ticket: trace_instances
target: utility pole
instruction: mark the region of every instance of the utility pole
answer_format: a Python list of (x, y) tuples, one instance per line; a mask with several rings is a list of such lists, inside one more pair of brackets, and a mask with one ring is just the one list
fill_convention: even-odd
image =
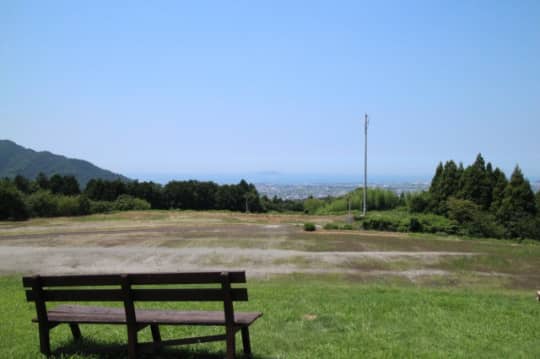
[(365, 216), (366, 215), (367, 207), (367, 144), (368, 124), (369, 122), (367, 112), (365, 115), (364, 127), (365, 133), (364, 166), (364, 180), (363, 201), (363, 214), (361, 215)]

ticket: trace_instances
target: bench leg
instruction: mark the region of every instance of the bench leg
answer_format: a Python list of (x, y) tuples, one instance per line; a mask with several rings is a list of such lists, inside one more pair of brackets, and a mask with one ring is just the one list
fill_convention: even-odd
[(40, 348), (40, 352), (48, 357), (49, 356), (51, 355), (50, 344), (49, 327), (47, 323), (39, 323), (39, 332)]
[(131, 359), (136, 359), (137, 357), (138, 338), (137, 335), (137, 327), (134, 325), (129, 325), (127, 326), (128, 334), (128, 358)]
[(82, 336), (80, 329), (78, 324), (74, 323), (70, 323), (69, 325), (74, 339), (76, 340), (80, 340)]
[(241, 328), (242, 339), (243, 345), (243, 350), (246, 358), (252, 358), (251, 347), (250, 341), (249, 328), (246, 326)]
[(235, 331), (234, 327), (232, 327), (226, 329), (226, 344), (227, 348), (226, 355), (226, 359), (235, 359)]
[(151, 331), (154, 344), (155, 343), (160, 343), (161, 341), (161, 337), (159, 327), (158, 325), (151, 325)]

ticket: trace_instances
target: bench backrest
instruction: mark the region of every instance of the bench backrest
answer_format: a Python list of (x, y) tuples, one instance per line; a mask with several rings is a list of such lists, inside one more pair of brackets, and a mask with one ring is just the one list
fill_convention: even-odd
[[(247, 288), (223, 288), (224, 281), (231, 283), (246, 283), (245, 272), (205, 272), (183, 273), (158, 273), (75, 275), (49, 276), (23, 276), (23, 286), (30, 289), (26, 290), (26, 297), (28, 301), (36, 301), (37, 291), (41, 291), (41, 300), (46, 301), (124, 301), (125, 295), (123, 285), (128, 284), (133, 301), (224, 301), (227, 291), (233, 301), (248, 301)], [(221, 284), (221, 288), (132, 288), (135, 285), (208, 284)], [(84, 287), (82, 286), (118, 287), (114, 288), (87, 289), (57, 288), (66, 287)]]
[[(246, 283), (246, 278), (244, 270), (234, 272), (203, 272), (181, 273), (147, 273), (80, 275), (28, 276), (23, 277), (23, 285), (26, 289), (26, 300), (35, 302), (39, 322), (47, 320), (45, 301), (117, 301), (124, 302), (127, 320), (131, 321), (135, 320), (134, 302), (139, 301), (218, 301), (224, 303), (224, 309), (227, 322), (233, 320), (233, 301), (248, 301), (247, 288), (231, 288), (231, 283)], [(219, 287), (209, 288), (148, 288), (138, 288), (132, 286), (143, 285), (188, 285), (204, 284), (219, 284)], [(104, 288), (73, 288), (73, 287), (95, 286)]]

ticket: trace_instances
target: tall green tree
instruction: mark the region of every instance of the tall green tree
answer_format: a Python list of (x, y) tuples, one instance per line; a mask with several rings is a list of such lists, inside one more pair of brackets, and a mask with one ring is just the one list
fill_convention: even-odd
[(492, 190), (492, 202), (489, 210), (493, 213), (497, 213), (501, 205), (503, 198), (505, 190), (508, 184), (508, 181), (503, 171), (496, 167), (491, 176)]
[(41, 172), (37, 175), (36, 180), (36, 182), (41, 189), (45, 190), (50, 189), (50, 183), (48, 177), (42, 172)]
[(518, 165), (513, 172), (509, 182), (504, 191), (501, 205), (497, 213), (497, 220), (504, 225), (507, 237), (535, 237), (537, 233), (532, 233), (535, 229), (533, 224), (534, 218), (537, 213), (536, 199), (531, 187), (529, 181), (525, 179)]
[(536, 194), (535, 196), (536, 198), (537, 214), (540, 215), (540, 189)]
[(22, 193), (26, 193), (26, 194), (31, 192), (31, 185), (30, 181), (26, 178), (20, 175), (18, 175), (14, 178), (14, 182), (18, 190), (22, 192)]
[(443, 166), (441, 162), (438, 166), (429, 191), (429, 209), (434, 212), (440, 214), (446, 214), (447, 210), (446, 202), (449, 197), (455, 196), (459, 189), (461, 175), (458, 167), (454, 161), (447, 161)]
[(482, 207), (482, 209), (488, 209), (491, 204), (491, 192), (490, 179), (487, 174), (485, 162), (481, 154), (478, 154), (474, 163), (466, 168), (463, 174), (459, 197), (466, 200), (472, 201)]

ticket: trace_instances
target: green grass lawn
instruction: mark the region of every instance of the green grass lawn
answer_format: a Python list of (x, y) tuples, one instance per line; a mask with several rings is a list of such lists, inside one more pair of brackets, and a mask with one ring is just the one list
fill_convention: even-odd
[[(510, 357), (531, 358), (540, 357), (540, 304), (534, 300), (533, 293), (500, 289), (487, 290), (470, 288), (440, 289), (402, 284), (363, 284), (336, 277), (315, 278), (303, 276), (290, 276), (263, 281), (251, 281), (248, 285), (251, 301), (236, 305), (237, 310), (261, 310), (265, 315), (251, 326), (253, 352), (256, 358), (346, 358), (377, 357), (504, 358)], [(37, 326), (29, 321), (35, 314), (34, 304), (25, 302), (20, 277), (0, 277), (0, 313), (2, 320), (0, 326), (0, 358), (39, 358)], [(126, 330), (124, 326), (81, 326), (85, 340), (79, 344), (72, 343), (68, 327), (64, 325), (51, 330), (52, 348), (64, 348), (55, 356), (65, 358), (114, 358), (126, 356)], [(223, 356), (224, 342), (184, 347), (174, 347), (147, 357), (218, 358)], [(164, 327), (162, 331), (163, 338), (191, 334), (192, 328)], [(151, 303), (146, 306), (166, 308), (186, 308), (185, 304), (171, 303)], [(149, 329), (140, 332), (141, 339), (150, 340)], [(242, 351), (238, 338), (238, 354)]]

